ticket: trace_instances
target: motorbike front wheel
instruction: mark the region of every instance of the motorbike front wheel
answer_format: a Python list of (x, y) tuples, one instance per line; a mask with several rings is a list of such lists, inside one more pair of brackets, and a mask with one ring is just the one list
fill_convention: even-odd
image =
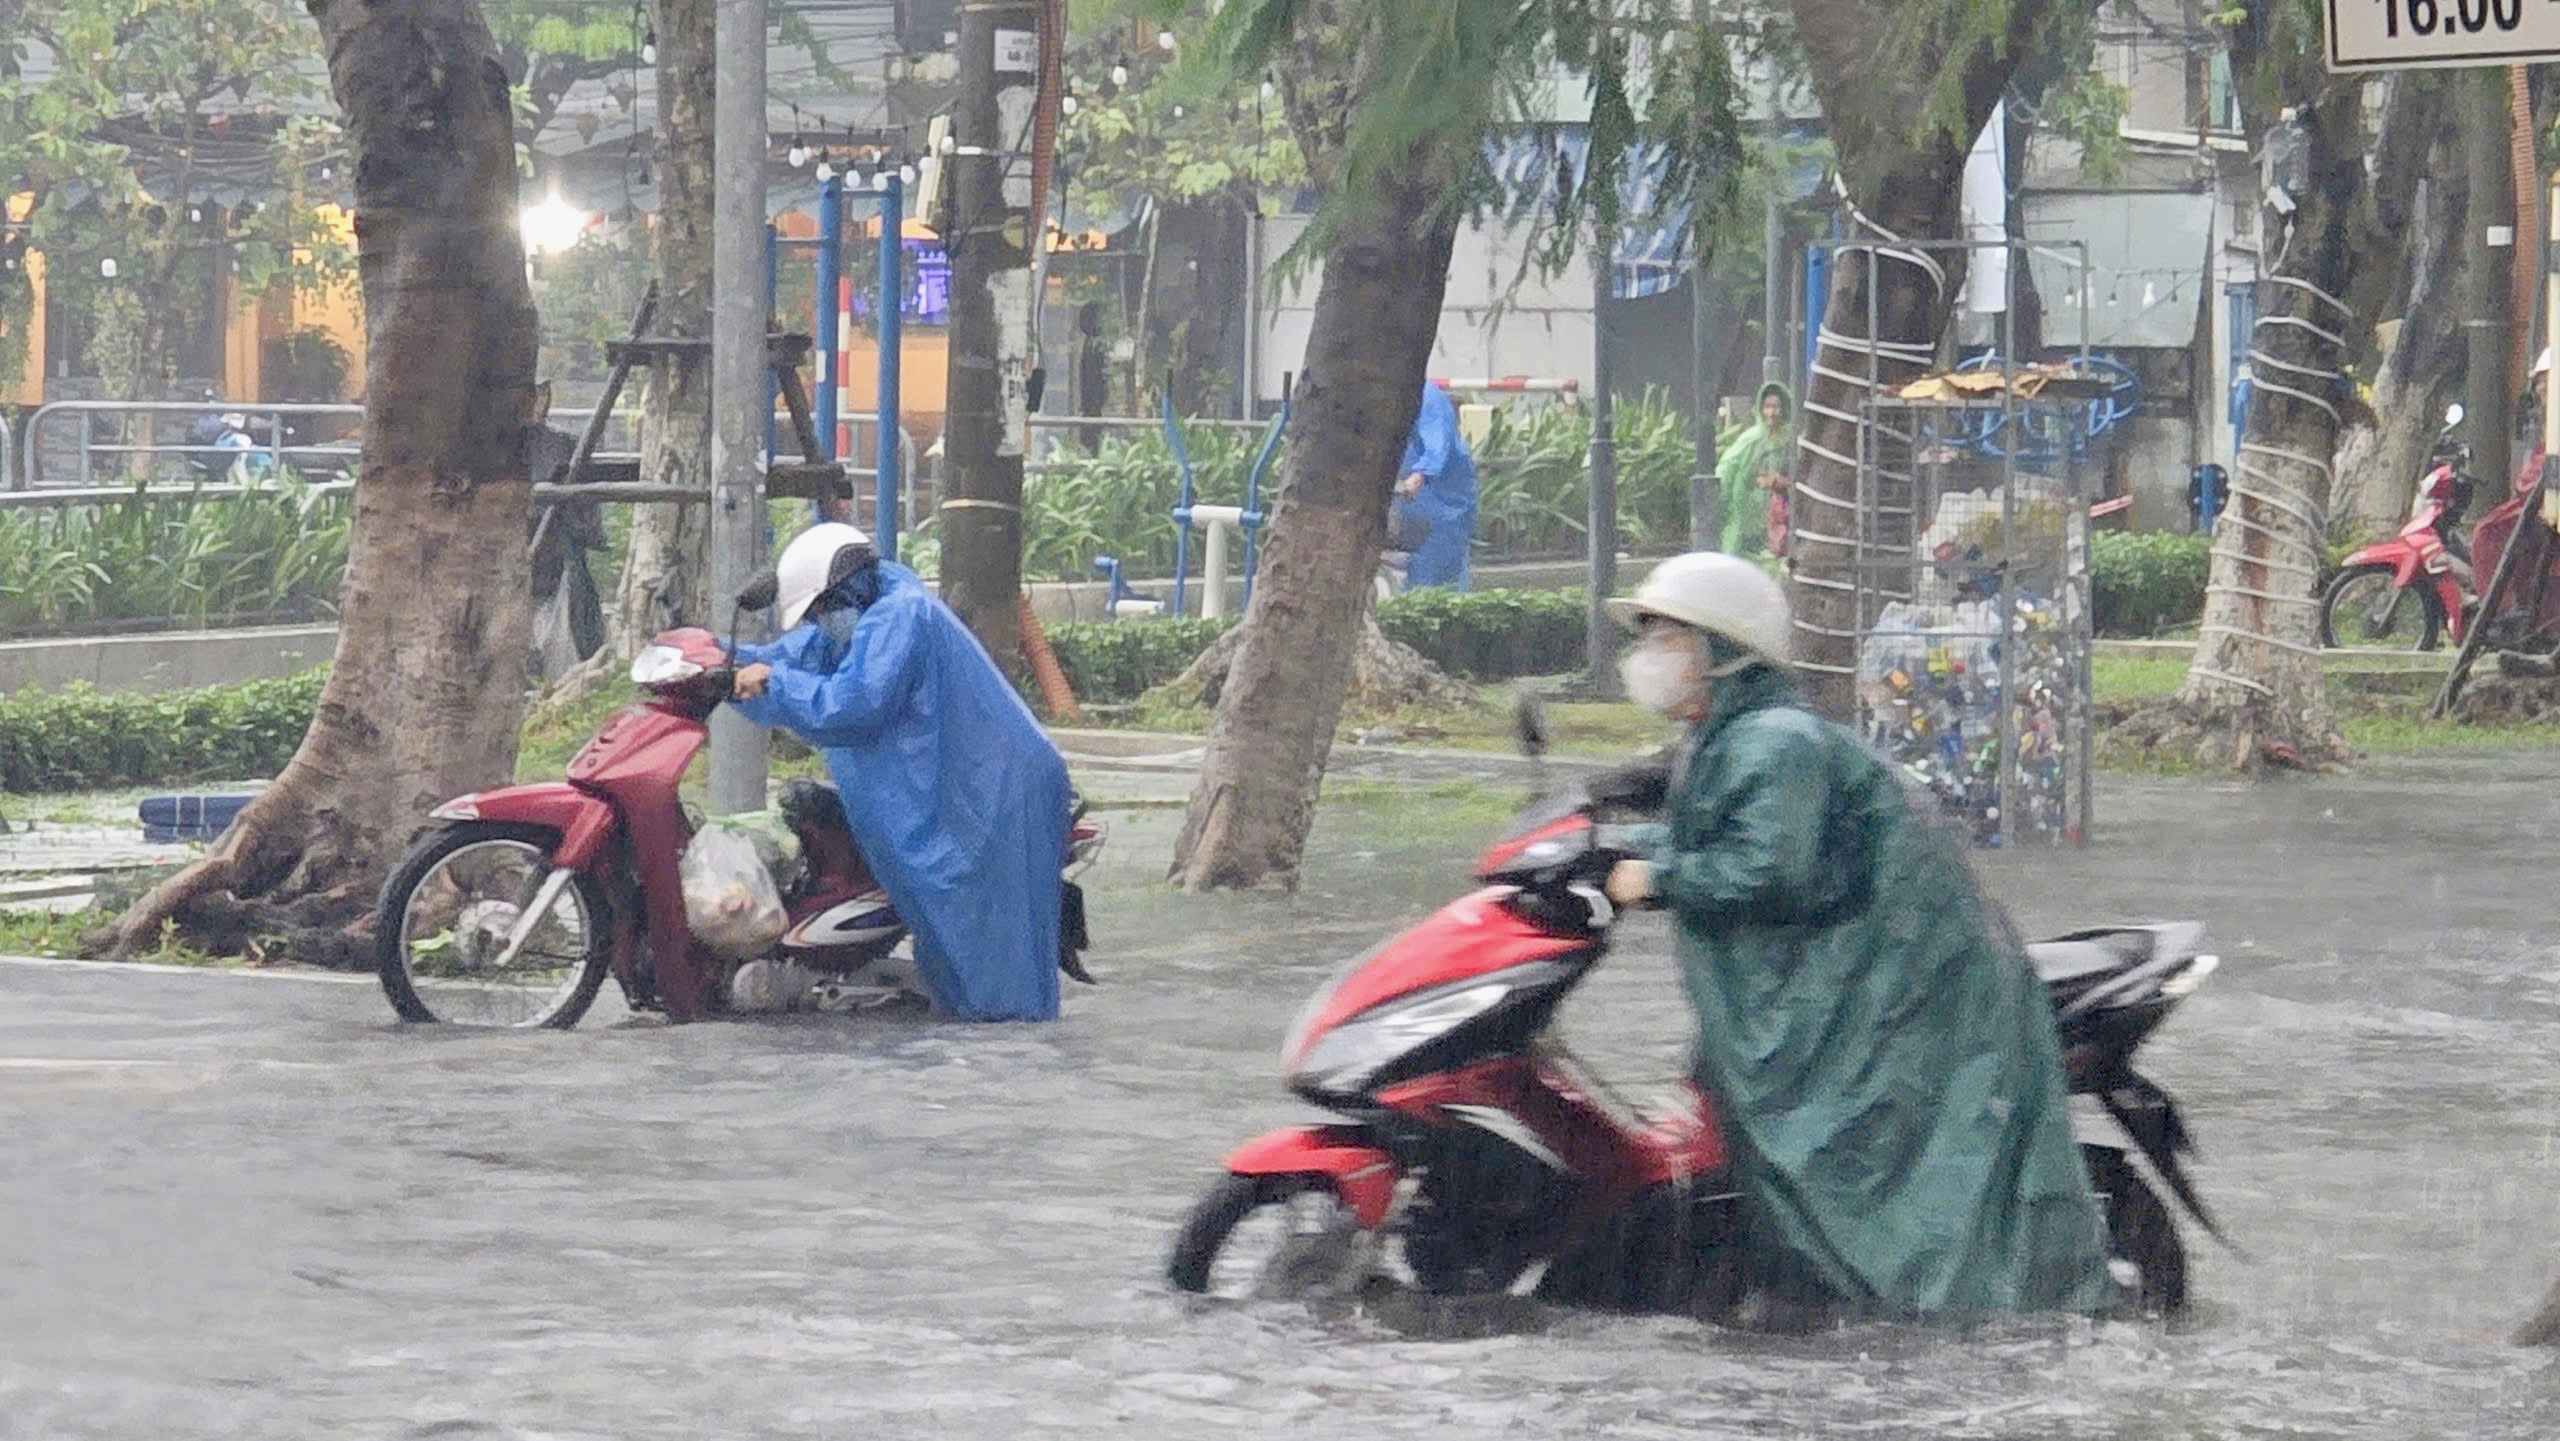
[(542, 830), (485, 822), (462, 822), (428, 832), (416, 841), (385, 884), (375, 920), (379, 978), (402, 1021), (516, 1028), (571, 1028), (591, 1006), (610, 969), (612, 924), (603, 889), (590, 875), (556, 869), (547, 859), (557, 838)]
[(1179, 1291), (1231, 1299), (1310, 1294), (1350, 1283), (1361, 1236), (1358, 1222), (1327, 1176), (1312, 1174), (1268, 1176), (1228, 1174), (1212, 1187), (1192, 1211), (1178, 1235), (1168, 1267), (1168, 1280)]
[(2423, 583), (2401, 588), (2391, 567), (2376, 564), (2349, 568), (2334, 576), (2323, 594), (2319, 615), (2320, 641), (2324, 647), (2348, 646), (2432, 651), (2438, 647), (2446, 620), (2436, 594)]

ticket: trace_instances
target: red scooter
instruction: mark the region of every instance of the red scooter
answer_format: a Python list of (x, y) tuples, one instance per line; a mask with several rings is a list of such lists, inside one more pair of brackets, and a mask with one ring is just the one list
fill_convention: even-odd
[(2409, 519), (2395, 537), (2369, 545), (2349, 556), (2325, 589), (2320, 607), (2320, 639), (2322, 646), (2437, 648), (2448, 631), (2458, 645), (2468, 625), (2475, 584), (2471, 557), (2460, 536), (2459, 525), (2474, 490), (2468, 444), (2452, 438), (2463, 417), (2463, 406), (2452, 405), (2416, 492)]
[[(686, 1021), (723, 1008), (733, 964), (704, 953), (691, 938), (678, 862), (697, 825), (679, 798), (680, 780), (707, 740), (709, 716), (733, 693), (733, 662), (710, 631), (685, 627), (657, 635), (633, 662), (632, 678), (650, 698), (616, 713), (569, 763), (566, 781), (522, 784), (456, 797), (430, 812), (442, 825), (420, 834), (386, 883), (375, 920), (380, 981), (402, 1020), (569, 1029), (586, 1013), (609, 971), (632, 1008)], [(908, 933), (859, 857), (832, 788), (797, 781), (784, 789), (781, 810), (807, 857), (804, 877), (783, 896), (789, 926), (778, 946), (784, 957), (838, 985), (875, 968)], [(1068, 976), (1090, 982), (1080, 960), (1087, 941), (1082, 891), (1070, 878), (1063, 897), (1060, 966)], [(1065, 863), (1071, 874), (1093, 861), (1105, 833), (1077, 801)], [(769, 575), (737, 597), (740, 612), (766, 610), (775, 598)]]
[[(1277, 1130), (1241, 1147), (1180, 1229), (1168, 1279), (1183, 1292), (1259, 1294), (1357, 1289), (1380, 1281), (1444, 1295), (1505, 1293), (1622, 1310), (1722, 1314), (1740, 1291), (1728, 1157), (1711, 1098), (1689, 1085), (1666, 1110), (1632, 1113), (1578, 1068), (1551, 1030), (1558, 1006), (1602, 960), (1617, 915), (1601, 888), (1612, 865), (1635, 854), (1622, 830), (1600, 824), (1598, 802), (1569, 792), (1528, 813), (1478, 865), (1479, 888), (1353, 964), (1315, 997), (1282, 1048), (1289, 1088), (1346, 1121)], [(2190, 1213), (2212, 1228), (2180, 1165), (2190, 1142), (2171, 1099), (2130, 1065), (2136, 1047), (2217, 965), (2194, 948), (2201, 928), (2163, 925), (2093, 931), (2028, 948), (2053, 998), (2073, 1092), (2095, 1095)], [(2186, 1255), (2169, 1212), (2121, 1147), (2087, 1144), (2082, 1152), (2103, 1203), (2115, 1275), (2144, 1312), (2175, 1313), (2186, 1301)]]

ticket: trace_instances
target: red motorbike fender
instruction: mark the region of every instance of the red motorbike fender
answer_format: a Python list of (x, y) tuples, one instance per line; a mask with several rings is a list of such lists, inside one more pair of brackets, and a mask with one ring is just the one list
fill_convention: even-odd
[(2392, 569), (2396, 587), (2407, 587), (2413, 582), (2421, 563), (2421, 557), (2414, 547), (2395, 540), (2380, 542), (2353, 553), (2342, 562), (2340, 569), (2351, 569), (2366, 566), (2384, 566)]
[(1246, 1177), (1315, 1174), (1327, 1176), (1364, 1229), (1374, 1230), (1383, 1225), (1400, 1176), (1391, 1156), (1366, 1141), (1358, 1131), (1340, 1127), (1306, 1126), (1274, 1131), (1241, 1146), (1226, 1159), (1228, 1172)]
[(552, 781), (510, 786), (460, 797), (436, 808), (431, 814), (438, 819), (487, 821), (536, 827), (556, 832), (562, 839), (550, 858), (555, 865), (578, 871), (593, 870), (604, 843), (614, 831), (617, 818), (609, 801), (566, 782)]

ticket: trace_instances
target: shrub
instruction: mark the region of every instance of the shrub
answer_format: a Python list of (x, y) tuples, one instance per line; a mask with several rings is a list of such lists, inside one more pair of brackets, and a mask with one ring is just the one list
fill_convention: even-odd
[[(1580, 591), (1485, 590), (1464, 594), (1437, 589), (1411, 592), (1388, 601), (1377, 612), (1382, 631), (1453, 674), (1482, 681), (1554, 673), (1578, 667), (1585, 655), (1585, 614)], [(1122, 622), (1069, 622), (1048, 627), (1047, 639), (1079, 698), (1105, 704), (1131, 700), (1178, 675), (1223, 632), (1229, 622), (1188, 618)]]
[(20, 792), (101, 789), (160, 784), (189, 785), (273, 776), (283, 767), (308, 729), (326, 674), (325, 667), (294, 676), (160, 695), (102, 693), (80, 683), (51, 693), (28, 689), (0, 697), (0, 791)]
[(1578, 667), (1586, 657), (1587, 627), (1584, 593), (1578, 590), (1489, 590), (1465, 593), (1430, 588), (1399, 595), (1378, 608), (1379, 624), (1389, 638), (1411, 647), (1451, 674), (1479, 681), (1555, 673)]
[(2195, 622), (2202, 614), (2209, 569), (2210, 538), (2197, 534), (2103, 532), (2091, 536), (2091, 579), (2094, 628), (2100, 635), (2141, 637)]
[(351, 510), (347, 496), (315, 491), (290, 476), (257, 493), (196, 502), (158, 499), (0, 512), (0, 635), (118, 621), (178, 619), (199, 626), (244, 614), (326, 615), (336, 601), (347, 551)]

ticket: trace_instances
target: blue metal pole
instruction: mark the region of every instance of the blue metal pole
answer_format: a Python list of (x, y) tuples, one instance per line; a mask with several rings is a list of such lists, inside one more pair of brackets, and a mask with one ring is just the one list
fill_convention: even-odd
[(813, 409), (821, 458), (834, 461), (838, 418), (837, 378), (841, 323), (838, 311), (842, 260), (843, 198), (841, 180), (833, 175), (821, 182), (818, 243), (816, 259), (817, 289), (814, 324), (817, 370)]
[(895, 560), (900, 522), (900, 361), (903, 296), (903, 183), (895, 172), (883, 172), (879, 178), (879, 291), (875, 302), (877, 367), (875, 490), (879, 553)]
[(1240, 519), (1245, 539), (1243, 603), (1249, 610), (1257, 565), (1258, 531), (1264, 519), (1259, 507), (1259, 488), (1284, 434), (1290, 410), (1290, 402), (1285, 393), (1281, 409), (1273, 418), (1249, 474), (1247, 491)]
[(1169, 382), (1162, 396), (1161, 413), (1162, 425), (1171, 453), (1177, 464), (1180, 478), (1177, 504), (1172, 513), (1177, 530), (1177, 553), (1173, 592), (1172, 614), (1177, 617), (1185, 615), (1187, 575), (1188, 537), (1194, 497), (1193, 470), (1175, 412), (1171, 386)]

